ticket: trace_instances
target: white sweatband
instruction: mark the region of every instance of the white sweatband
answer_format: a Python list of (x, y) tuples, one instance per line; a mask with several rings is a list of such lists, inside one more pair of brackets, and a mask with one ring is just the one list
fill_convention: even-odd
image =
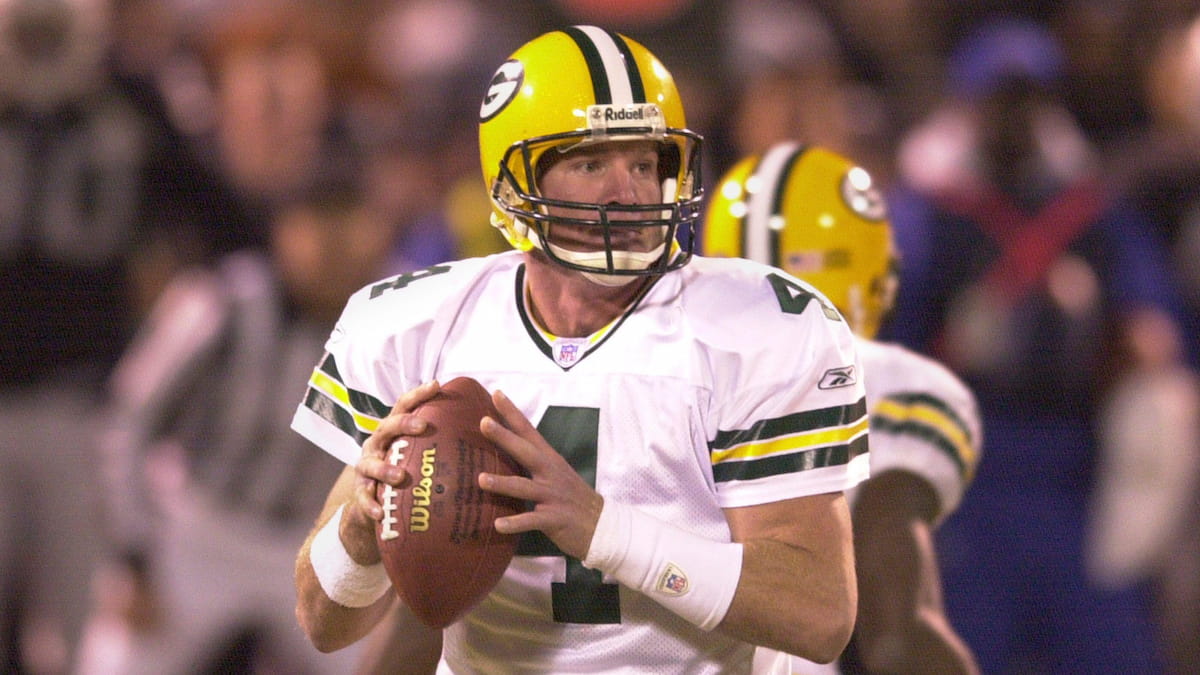
[(691, 533), (659, 520), (630, 506), (606, 498), (583, 566), (604, 572), (625, 586), (638, 590), (705, 631), (714, 629), (724, 617), (733, 599), (741, 574), (743, 544), (717, 542)]
[(339, 530), (344, 506), (340, 506), (332, 517), (315, 535), (310, 546), (310, 560), (315, 574), (321, 587), (329, 598), (340, 605), (351, 608), (360, 608), (370, 606), (385, 594), (392, 585), (382, 562), (367, 566), (361, 565), (351, 558), (341, 541)]

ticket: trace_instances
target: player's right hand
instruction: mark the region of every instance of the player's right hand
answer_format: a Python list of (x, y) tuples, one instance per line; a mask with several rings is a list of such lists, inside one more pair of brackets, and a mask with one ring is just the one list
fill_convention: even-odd
[(353, 500), (346, 506), (341, 525), (341, 538), (351, 557), (361, 564), (372, 564), (380, 560), (375, 538), (377, 524), (385, 515), (377, 496), (378, 483), (384, 483), (400, 488), (409, 480), (404, 468), (388, 463), (387, 456), (393, 442), (401, 436), (419, 435), (427, 430), (427, 422), (411, 412), (440, 391), (440, 384), (434, 380), (401, 394), (388, 416), (381, 421), (373, 434), (364, 442), (362, 454), (355, 467), (357, 475)]

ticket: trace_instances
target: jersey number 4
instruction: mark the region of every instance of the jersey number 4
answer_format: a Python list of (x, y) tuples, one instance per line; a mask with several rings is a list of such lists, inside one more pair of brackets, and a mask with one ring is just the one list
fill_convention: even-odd
[[(517, 556), (563, 556), (566, 562), (565, 582), (553, 582), (551, 590), (553, 617), (556, 622), (587, 624), (620, 624), (619, 590), (617, 584), (603, 583), (601, 571), (585, 568), (579, 560), (566, 555), (540, 531), (523, 533), (517, 548)], [(537, 425), (538, 431), (571, 465), (590, 485), (595, 486), (599, 421), (599, 409), (594, 408), (550, 406)]]
[(795, 282), (777, 274), (770, 274), (767, 278), (775, 292), (782, 311), (789, 314), (801, 314), (807, 307), (810, 301), (816, 301), (827, 318), (836, 321), (843, 320), (838, 312), (827, 300)]

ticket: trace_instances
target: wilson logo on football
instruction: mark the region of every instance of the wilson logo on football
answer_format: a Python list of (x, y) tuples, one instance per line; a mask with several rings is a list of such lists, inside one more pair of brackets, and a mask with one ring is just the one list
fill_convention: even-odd
[[(423, 451), (421, 459), (420, 478), (412, 488), (413, 501), (409, 517), (409, 532), (428, 531), (430, 514), (428, 509), (433, 488), (433, 477), (435, 469), (437, 445)], [(400, 492), (391, 486), (385, 486), (382, 495), (384, 515), (381, 521), (380, 538), (384, 540), (394, 539), (400, 535), (395, 528), (398, 523), (395, 513), (399, 508), (396, 502)], [(405, 440), (400, 438), (391, 447), (388, 459), (391, 464), (398, 465), (405, 459), (404, 449), (410, 444)]]
[(409, 527), (409, 532), (423, 532), (429, 529), (429, 512), (428, 508), (433, 486), (432, 478), (434, 474), (437, 449), (436, 445), (423, 452), (420, 471), (422, 476), (418, 483), (412, 487), (413, 502), (410, 514)]
[(818, 385), (819, 389), (830, 389), (854, 385), (857, 381), (855, 374), (855, 367), (852, 365), (827, 370), (822, 377)]

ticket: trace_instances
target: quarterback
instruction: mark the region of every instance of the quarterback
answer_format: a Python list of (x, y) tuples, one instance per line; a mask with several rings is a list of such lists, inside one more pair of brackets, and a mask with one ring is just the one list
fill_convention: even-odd
[[(930, 533), (959, 503), (979, 461), (982, 431), (973, 392), (942, 364), (900, 346), (873, 340), (892, 303), (896, 285), (896, 261), (886, 207), (869, 174), (838, 154), (821, 147), (781, 141), (763, 153), (739, 160), (722, 178), (704, 219), (703, 253), (713, 256), (740, 256), (779, 267), (820, 288), (843, 313), (854, 331), (863, 367), (871, 434), (870, 479), (847, 493), (852, 509), (859, 593), (858, 621), (848, 659), (854, 659), (869, 672), (977, 673), (971, 652), (950, 626), (941, 605), (937, 566)], [(756, 656), (758, 672), (787, 672), (803, 675), (838, 672), (836, 668), (762, 649)]]
[(404, 490), (410, 478), (382, 458), (393, 438), (426, 428), (412, 410), (452, 377), (470, 375), (491, 391), (501, 419), (483, 418), (481, 431), (523, 465), (528, 477), (479, 474), (481, 488), (529, 502), (528, 511), (496, 520), (497, 530), (521, 536), (516, 557), (490, 595), (442, 633), (439, 673), (572, 672), (747, 673), (757, 644), (827, 662), (837, 657), (851, 635), (857, 603), (849, 509), (843, 493), (864, 479), (868, 470), (866, 400), (853, 336), (842, 315), (814, 288), (774, 268), (746, 260), (708, 259), (691, 255), (702, 195), (698, 172), (701, 137), (688, 130), (675, 84), (666, 69), (642, 44), (591, 25), (542, 34), (517, 50), (496, 72), (480, 108), (480, 151), (494, 222), (516, 251), (438, 265), (371, 284), (351, 297), (327, 344), (292, 427), (349, 465), (333, 488), (295, 564), (299, 622), (318, 649), (334, 650), (358, 641), (397, 609), (373, 538), (382, 513), (373, 489), (380, 481)]

